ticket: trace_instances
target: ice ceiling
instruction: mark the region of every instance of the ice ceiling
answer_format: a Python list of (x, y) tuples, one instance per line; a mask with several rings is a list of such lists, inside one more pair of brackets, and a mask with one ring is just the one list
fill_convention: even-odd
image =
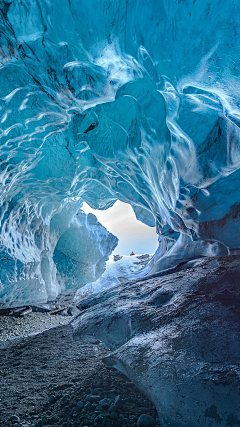
[(233, 0), (219, 4), (219, 0), (113, 0), (108, 1), (50, 0), (2, 0), (1, 5), (0, 53), (1, 189), (1, 278), (0, 298), (8, 304), (36, 299), (53, 298), (64, 286), (78, 286), (98, 278), (104, 270), (105, 262), (118, 240), (98, 223), (93, 215), (86, 216), (80, 209), (83, 200), (95, 209), (107, 209), (118, 199), (131, 204), (138, 219), (149, 225), (157, 224), (159, 247), (150, 267), (152, 272), (175, 264), (178, 259), (187, 259), (205, 255), (226, 254), (239, 247), (240, 206), (239, 201), (240, 134), (239, 130), (240, 18), (239, 3)]

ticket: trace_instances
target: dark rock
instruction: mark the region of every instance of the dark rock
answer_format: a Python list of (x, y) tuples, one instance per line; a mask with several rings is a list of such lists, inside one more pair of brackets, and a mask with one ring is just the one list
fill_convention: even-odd
[(99, 405), (101, 405), (103, 409), (108, 409), (110, 407), (111, 403), (112, 403), (110, 399), (105, 398), (99, 401)]
[(69, 401), (71, 397), (69, 396), (71, 395), (67, 394), (63, 396), (63, 400), (64, 402)]
[(101, 398), (99, 395), (95, 395), (89, 394), (91, 395), (87, 395), (87, 401), (91, 403), (98, 402), (99, 402)]
[(55, 416), (51, 416), (53, 417), (49, 417), (47, 420), (47, 422), (49, 425), (53, 425), (59, 421), (59, 419)]
[(17, 423), (15, 422), (19, 423), (20, 422), (20, 418), (16, 415), (12, 415), (10, 419), (12, 423)]
[(101, 415), (98, 415), (94, 420), (94, 424), (96, 424), (103, 423), (104, 419), (105, 418)]
[(54, 391), (59, 391), (63, 390), (72, 386), (72, 384), (70, 383), (63, 383), (54, 387)]
[(140, 427), (154, 427), (156, 424), (155, 420), (149, 415), (145, 414), (141, 414), (139, 418), (138, 417), (137, 426)]
[(117, 395), (113, 393), (109, 393), (108, 396), (110, 399), (115, 400), (116, 396)]
[(115, 399), (114, 404), (115, 405), (117, 409), (121, 409), (123, 407), (123, 403), (121, 398), (119, 394)]
[(114, 420), (117, 420), (118, 418), (118, 414), (115, 412), (111, 412), (110, 414), (110, 418)]
[(77, 404), (77, 408), (80, 410), (84, 407), (84, 403), (81, 401), (80, 400)]
[(126, 418), (124, 418), (121, 420), (122, 424), (128, 426), (129, 424), (129, 419), (125, 417)]
[(117, 411), (117, 407), (114, 405), (113, 405), (108, 408), (108, 412), (116, 412)]
[(49, 398), (48, 402), (50, 403), (48, 404), (53, 404), (56, 400), (56, 399), (55, 395), (51, 395)]
[(88, 401), (84, 406), (84, 408), (89, 408), (91, 405), (92, 404)]

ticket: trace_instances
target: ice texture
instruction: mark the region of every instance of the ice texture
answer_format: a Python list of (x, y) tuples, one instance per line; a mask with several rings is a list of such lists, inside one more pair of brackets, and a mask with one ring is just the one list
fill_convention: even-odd
[(240, 384), (239, 365), (240, 347), (239, 324), (240, 293), (239, 286), (240, 258), (238, 254), (230, 257), (207, 258), (201, 259), (191, 265), (186, 262), (185, 269), (175, 268), (166, 274), (160, 273), (118, 285), (106, 291), (83, 298), (78, 305), (81, 312), (72, 322), (75, 338), (90, 342), (102, 341), (112, 352), (105, 360), (108, 365), (113, 366), (129, 377), (150, 398), (157, 408), (161, 427), (210, 427), (227, 426), (238, 427), (240, 418), (240, 401), (239, 396)]
[(137, 255), (127, 256), (114, 255), (116, 256), (111, 255), (106, 263), (106, 267), (104, 273), (95, 281), (89, 283), (82, 287), (76, 292), (75, 297), (75, 301), (79, 301), (82, 297), (92, 293), (96, 293), (110, 288), (121, 283), (126, 283), (132, 278), (136, 277), (146, 271), (146, 266), (151, 260), (152, 256), (148, 254), (141, 254)]
[[(20, 306), (27, 303), (42, 302), (55, 299), (60, 292), (70, 288), (78, 288), (91, 281), (95, 281), (101, 276), (105, 269), (105, 263), (118, 241), (117, 237), (108, 232), (97, 220), (94, 214), (86, 215), (80, 208), (82, 204), (81, 200), (76, 201), (72, 200), (64, 201), (61, 205), (57, 203), (52, 203), (48, 200), (45, 208), (51, 207), (51, 212), (41, 211), (42, 215), (38, 214), (36, 210), (32, 212), (30, 223), (22, 222), (16, 245), (20, 252), (14, 253), (3, 248), (1, 253), (0, 288), (0, 302), (6, 306)], [(16, 215), (20, 214), (18, 209)]]
[[(173, 266), (183, 259), (228, 254), (239, 249), (240, 212), (239, 193), (240, 158), (239, 109), (240, 92), (239, 88), (240, 12), (238, 2), (231, 0), (219, 4), (219, 0), (105, 0), (94, 1), (64, 0), (58, 1), (2, 0), (0, 4), (1, 39), (0, 44), (0, 133), (1, 137), (0, 162), (1, 201), (0, 206), (2, 262), (1, 285), (9, 295), (21, 288), (26, 297), (36, 278), (35, 289), (42, 283), (39, 292), (53, 295), (61, 285), (57, 277), (65, 278), (69, 287), (80, 282), (78, 262), (68, 261), (68, 244), (76, 257), (80, 257), (84, 271), (86, 262), (79, 248), (75, 252), (71, 228), (76, 226), (66, 217), (66, 235), (52, 245), (48, 229), (53, 217), (79, 197), (95, 209), (108, 209), (117, 199), (131, 204), (138, 218), (150, 226), (156, 224), (159, 237), (159, 248), (147, 270), (153, 272)], [(102, 270), (102, 262), (93, 260), (92, 269)], [(81, 228), (82, 242), (88, 233)]]

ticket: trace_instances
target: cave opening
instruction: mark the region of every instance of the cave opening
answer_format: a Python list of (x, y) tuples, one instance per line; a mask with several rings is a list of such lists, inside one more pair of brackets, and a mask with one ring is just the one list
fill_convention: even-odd
[[(0, 139), (0, 339), (0, 427), (187, 427), (240, 426), (240, 338), (239, 334), (240, 214), (240, 96), (239, 90), (240, 18), (239, 2), (232, 0), (89, 0), (85, 2), (77, 0), (0, 0)], [(84, 201), (96, 210), (89, 210)]]
[(106, 210), (100, 210), (92, 209), (85, 201), (81, 209), (86, 213), (91, 213), (95, 215), (100, 223), (110, 232), (119, 238), (118, 244), (114, 250), (112, 255), (130, 255), (132, 251), (136, 254), (145, 254), (143, 253), (153, 254), (156, 252), (158, 245), (158, 237), (155, 227), (151, 227), (143, 223), (137, 219), (130, 204), (125, 203), (118, 200), (112, 207)]
[(91, 208), (85, 201), (80, 209), (87, 215), (94, 215), (103, 226), (111, 233), (118, 238), (118, 242), (112, 252), (108, 257), (103, 274), (94, 281), (89, 281), (85, 285), (80, 287), (76, 292), (75, 300), (77, 300), (91, 293), (96, 293), (111, 288), (120, 283), (126, 283), (128, 280), (145, 275), (151, 260), (158, 247), (158, 237), (156, 233), (156, 227), (151, 227), (138, 220), (130, 204), (124, 203), (118, 200), (114, 205), (106, 210), (98, 210)]

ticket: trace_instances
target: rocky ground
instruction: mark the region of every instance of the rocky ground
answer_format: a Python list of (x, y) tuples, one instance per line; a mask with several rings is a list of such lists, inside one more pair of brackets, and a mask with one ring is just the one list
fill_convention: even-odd
[(32, 313), (24, 318), (9, 316), (0, 316), (0, 348), (5, 347), (7, 342), (12, 343), (12, 341), (21, 338), (32, 336), (40, 333), (48, 329), (62, 325), (68, 324), (71, 319), (71, 316), (51, 315), (48, 313)]
[[(113, 368), (106, 368), (101, 359), (108, 354), (108, 350), (98, 344), (87, 344), (73, 340), (71, 326), (67, 324), (72, 317), (55, 316), (39, 313), (34, 313), (25, 318), (20, 319), (1, 317), (0, 322), (1, 339), (0, 354), (0, 427), (17, 426), (25, 427), (33, 426), (37, 427), (44, 426), (74, 427), (95, 426), (145, 426), (158, 425), (157, 413), (153, 405), (128, 379)], [(36, 333), (45, 329), (43, 333)]]

